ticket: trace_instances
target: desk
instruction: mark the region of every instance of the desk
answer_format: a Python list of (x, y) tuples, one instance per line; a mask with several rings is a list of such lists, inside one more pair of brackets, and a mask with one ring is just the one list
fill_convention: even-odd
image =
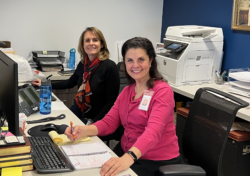
[(70, 78), (70, 76), (63, 76), (59, 74), (57, 73), (59, 72), (42, 72), (46, 78), (47, 77), (50, 75), (52, 75), (52, 77), (50, 77), (50, 80), (65, 80)]
[[(69, 125), (69, 121), (73, 121), (73, 124), (77, 124), (82, 125), (84, 124), (68, 109), (65, 110), (56, 110), (52, 111), (52, 113), (48, 115), (42, 115), (38, 112), (28, 117), (28, 119), (29, 121), (36, 120), (47, 117), (51, 116), (53, 117), (57, 116), (61, 114), (65, 114), (66, 116), (66, 118), (65, 119), (52, 121), (51, 122), (52, 123), (60, 125), (61, 124), (65, 124)], [(80, 170), (72, 172), (68, 172), (52, 174), (46, 174), (46, 176), (77, 176), (81, 175), (92, 176), (100, 176), (99, 171), (100, 173), (100, 168), (94, 168), (92, 169)], [(23, 172), (23, 176), (43, 176), (40, 174), (38, 174), (36, 170), (32, 171), (29, 171)], [(136, 176), (136, 174), (130, 169), (127, 170), (122, 172), (116, 175), (121, 176), (128, 174), (129, 174), (132, 176)], [(30, 124), (29, 123), (28, 128), (25, 129), (25, 134), (28, 135), (27, 130), (28, 132), (28, 129), (34, 126), (45, 124), (50, 122), (42, 122), (44, 123), (34, 124)], [(90, 138), (93, 140), (83, 143), (89, 143), (99, 141), (103, 142), (96, 136), (95, 136)], [(111, 151), (111, 155), (115, 157), (117, 155), (110, 150)]]
[[(196, 92), (199, 88), (205, 87), (209, 87), (223, 91), (227, 93), (228, 93), (226, 89), (227, 89), (227, 85), (224, 85), (223, 88), (220, 88), (217, 84), (213, 83), (214, 84), (208, 84), (196, 85), (178, 86), (169, 85), (172, 87), (173, 91), (177, 93), (190, 98), (193, 99)], [(237, 112), (236, 116), (240, 118), (250, 122), (250, 109), (242, 108)], [(241, 96), (237, 96), (236, 94), (231, 94), (233, 95), (246, 101), (246, 98), (245, 98)], [(248, 101), (249, 103), (249, 100)]]

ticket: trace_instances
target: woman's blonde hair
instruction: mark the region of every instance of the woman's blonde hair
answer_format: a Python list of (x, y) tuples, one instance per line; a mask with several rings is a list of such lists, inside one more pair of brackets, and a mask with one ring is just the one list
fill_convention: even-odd
[(80, 37), (78, 47), (78, 51), (81, 57), (81, 60), (84, 64), (84, 60), (87, 56), (87, 54), (84, 49), (84, 37), (86, 32), (89, 31), (94, 33), (96, 37), (100, 40), (102, 46), (103, 46), (100, 51), (98, 55), (98, 59), (102, 61), (103, 60), (109, 59), (110, 55), (109, 51), (107, 47), (106, 41), (101, 31), (95, 27), (87, 27), (82, 33)]

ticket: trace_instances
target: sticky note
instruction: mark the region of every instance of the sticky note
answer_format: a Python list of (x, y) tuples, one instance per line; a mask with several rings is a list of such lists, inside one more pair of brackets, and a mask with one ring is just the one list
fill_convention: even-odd
[(2, 168), (2, 171), (1, 176), (22, 176), (22, 167), (10, 167), (6, 168)]
[(2, 131), (8, 131), (8, 127), (1, 127), (2, 129)]

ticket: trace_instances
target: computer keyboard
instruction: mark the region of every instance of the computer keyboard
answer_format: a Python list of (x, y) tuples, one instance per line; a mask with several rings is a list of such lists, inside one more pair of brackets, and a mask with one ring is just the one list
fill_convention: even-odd
[(32, 151), (31, 153), (33, 161), (33, 164), (38, 172), (41, 173), (52, 173), (69, 172), (74, 170), (73, 168), (66, 158), (60, 150), (52, 141), (49, 137), (45, 137), (43, 136), (41, 137), (28, 137), (29, 140), (31, 144)]

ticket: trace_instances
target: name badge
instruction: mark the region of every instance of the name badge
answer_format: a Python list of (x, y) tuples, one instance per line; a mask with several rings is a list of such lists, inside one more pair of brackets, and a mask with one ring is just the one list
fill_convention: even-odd
[(145, 90), (140, 104), (139, 107), (140, 110), (148, 111), (148, 108), (152, 97), (154, 93), (154, 91), (150, 90)]

